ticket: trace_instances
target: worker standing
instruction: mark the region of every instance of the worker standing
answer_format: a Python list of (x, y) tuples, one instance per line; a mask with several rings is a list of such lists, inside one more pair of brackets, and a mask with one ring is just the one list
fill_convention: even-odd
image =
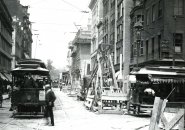
[(53, 125), (54, 127), (54, 116), (53, 112), (54, 102), (56, 99), (56, 97), (54, 93), (51, 89), (51, 88), (50, 84), (46, 84), (45, 86), (46, 94), (46, 111), (45, 115), (47, 120), (47, 124), (48, 122), (49, 124), (48, 119), (49, 121), (48, 117), (50, 117), (52, 127)]

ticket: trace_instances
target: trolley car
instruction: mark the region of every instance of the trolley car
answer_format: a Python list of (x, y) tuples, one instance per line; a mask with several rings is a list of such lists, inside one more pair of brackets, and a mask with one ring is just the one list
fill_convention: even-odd
[(37, 59), (25, 59), (27, 60), (23, 60), (19, 61), (15, 69), (12, 70), (12, 73), (13, 89), (11, 103), (12, 101), (12, 107), (14, 111), (14, 115), (44, 115), (45, 105), (45, 92), (44, 87), (45, 83), (50, 81), (50, 79), (49, 70), (47, 70), (45, 64), (41, 60)]

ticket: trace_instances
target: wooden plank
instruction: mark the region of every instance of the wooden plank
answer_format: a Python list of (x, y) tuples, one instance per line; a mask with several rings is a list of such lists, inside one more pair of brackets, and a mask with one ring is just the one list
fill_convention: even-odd
[(149, 130), (154, 130), (159, 129), (155, 127), (157, 126), (156, 123), (157, 125), (157, 120), (159, 119), (157, 119), (159, 112), (160, 110), (161, 112), (161, 108), (160, 105), (162, 104), (162, 100), (158, 97), (155, 97), (154, 104), (153, 108), (152, 115), (150, 122)]
[(165, 116), (164, 117), (164, 113), (162, 113), (161, 116), (161, 122), (163, 122), (164, 126), (167, 126), (168, 122)]
[(179, 122), (178, 126), (179, 130), (184, 130), (184, 114), (183, 116), (179, 121)]
[(164, 99), (163, 102), (161, 110), (161, 113), (163, 113), (166, 107), (166, 103), (169, 101), (166, 99)]
[[(164, 112), (165, 108), (166, 108), (166, 104), (169, 101), (166, 99), (163, 100), (162, 108), (161, 108), (161, 113), (159, 119), (157, 123), (159, 124), (160, 121), (164, 123), (164, 126), (166, 126), (168, 122), (167, 119), (165, 117), (163, 112)], [(161, 120), (160, 120), (161, 119)]]
[(116, 80), (114, 67), (113, 64), (111, 55), (109, 55), (109, 59), (111, 66), (113, 78), (114, 82), (114, 85), (117, 89), (118, 87), (117, 80)]
[[(169, 130), (175, 126), (176, 123), (177, 125), (178, 121), (182, 121), (180, 119), (184, 117), (184, 110), (182, 109), (180, 110), (179, 111), (173, 119), (169, 122), (167, 126), (165, 126), (165, 130)], [(181, 125), (182, 127), (182, 124)], [(179, 130), (180, 130), (180, 129), (179, 128)], [(182, 128), (182, 130), (183, 130), (183, 129)]]

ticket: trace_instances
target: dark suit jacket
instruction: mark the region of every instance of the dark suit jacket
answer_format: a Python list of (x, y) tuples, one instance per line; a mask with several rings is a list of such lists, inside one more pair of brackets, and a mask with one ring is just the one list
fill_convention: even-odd
[(33, 78), (28, 79), (30, 78), (28, 78), (25, 80), (24, 87), (29, 88), (34, 88), (35, 86), (35, 82)]
[[(53, 107), (54, 106), (54, 102), (56, 99), (56, 97), (54, 93), (50, 88), (48, 91), (47, 89), (46, 96), (46, 105), (48, 106), (52, 106)], [(53, 104), (49, 105), (49, 103), (50, 102)]]

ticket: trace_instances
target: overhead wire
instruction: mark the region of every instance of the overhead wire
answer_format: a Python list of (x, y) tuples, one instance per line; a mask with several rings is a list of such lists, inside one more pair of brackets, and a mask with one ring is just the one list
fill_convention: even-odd
[[(84, 13), (88, 13), (88, 11), (84, 11), (78, 7), (71, 3), (66, 1), (67, 0), (58, 0), (58, 2), (63, 2), (78, 10), (82, 13), (83, 13), (81, 16), (79, 22), (80, 20), (80, 24), (84, 16)], [(44, 8), (38, 8), (41, 9), (46, 9), (53, 10), (62, 11), (66, 11), (67, 12), (68, 11), (75, 12), (77, 11), (67, 10), (58, 9)], [(51, 24), (56, 25), (60, 25), (62, 24), (52, 23), (38, 23), (41, 24)], [(36, 7), (30, 6), (30, 8), (34, 8)]]
[(79, 12), (72, 10), (66, 10), (62, 9), (50, 8), (39, 8), (31, 6), (29, 7), (32, 8), (39, 9), (44, 10), (42, 9), (47, 10), (52, 11), (50, 10), (58, 11), (71, 12), (75, 13), (73, 12), (78, 13), (79, 13)]
[(81, 11), (83, 10), (78, 7), (72, 4), (71, 3), (64, 0), (59, 0), (61, 3), (61, 1), (67, 4), (80, 11)]
[[(44, 7), (42, 8), (42, 7), (38, 9), (43, 9), (52, 10), (60, 11), (73, 12), (78, 12), (78, 11), (82, 13), (83, 13), (80, 18), (79, 21), (81, 25), (81, 22), (84, 16), (84, 13), (90, 13), (87, 11), (85, 11), (71, 3), (65, 0), (55, 0), (61, 3), (62, 2), (72, 7), (77, 10), (79, 11), (67, 10), (59, 9), (45, 8)], [(53, 25), (66, 26), (71, 26), (71, 24), (67, 25), (67, 24), (53, 23), (47, 23), (35, 22), (38, 24), (49, 24)], [(44, 2), (45, 2), (45, 0), (41, 0), (43, 1), (36, 2), (31, 4), (33, 5), (38, 4)], [(28, 7), (31, 8), (35, 8), (37, 7), (31, 6)], [(46, 1), (48, 2), (50, 1), (48, 0)]]

